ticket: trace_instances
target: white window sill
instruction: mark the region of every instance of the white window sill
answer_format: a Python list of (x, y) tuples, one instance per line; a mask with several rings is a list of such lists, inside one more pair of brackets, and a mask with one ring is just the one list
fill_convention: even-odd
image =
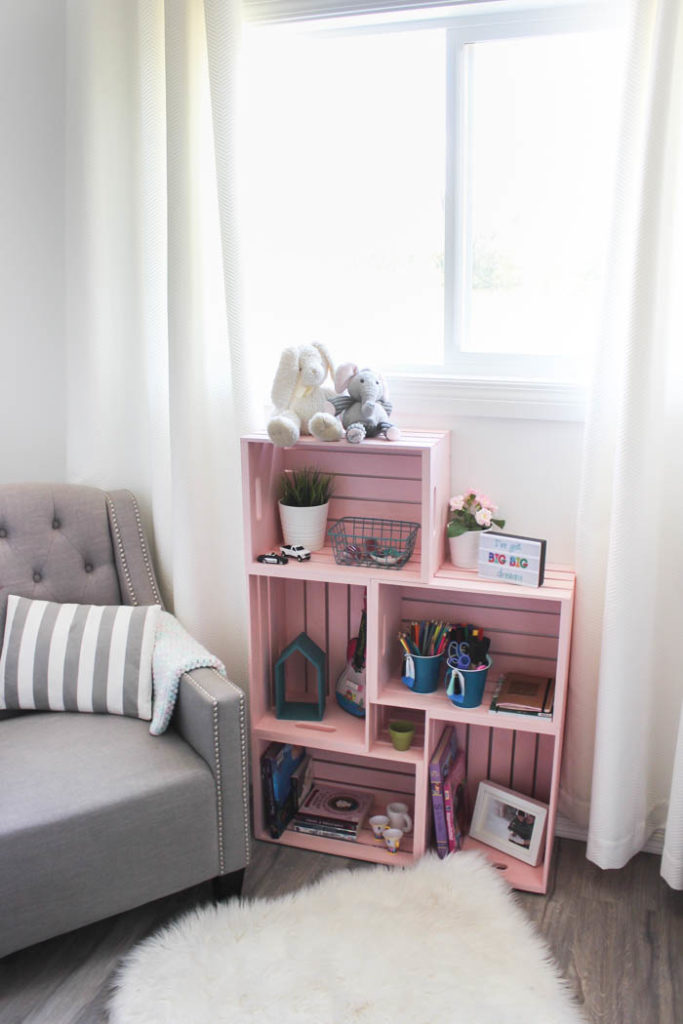
[(585, 420), (587, 389), (583, 385), (538, 381), (406, 375), (386, 373), (386, 377), (391, 399), (397, 408), (420, 406), (434, 415), (550, 420), (581, 421)]

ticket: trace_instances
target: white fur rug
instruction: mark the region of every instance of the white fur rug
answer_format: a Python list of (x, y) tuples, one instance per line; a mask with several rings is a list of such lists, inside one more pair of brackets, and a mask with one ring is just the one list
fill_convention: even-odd
[(200, 907), (137, 946), (124, 962), (110, 1009), (110, 1024), (459, 1024), (578, 1024), (584, 1020), (534, 928), (495, 869), (478, 853), (457, 853), (442, 861), (430, 854), (409, 870), (373, 867), (336, 872), (294, 894), (276, 899)]

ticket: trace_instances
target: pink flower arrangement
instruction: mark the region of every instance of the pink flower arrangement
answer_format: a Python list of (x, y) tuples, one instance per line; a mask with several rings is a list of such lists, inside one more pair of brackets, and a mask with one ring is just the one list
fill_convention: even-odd
[(468, 490), (463, 494), (454, 496), (449, 503), (449, 515), (447, 527), (447, 534), (449, 538), (458, 536), (468, 531), (479, 531), (487, 529), (494, 525), (500, 528), (505, 527), (505, 520), (493, 518), (493, 513), (497, 511), (497, 507), (486, 495), (474, 490)]

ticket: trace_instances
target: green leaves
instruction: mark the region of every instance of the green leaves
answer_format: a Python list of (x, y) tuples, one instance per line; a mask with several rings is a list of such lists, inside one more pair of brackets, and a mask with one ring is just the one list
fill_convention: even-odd
[(299, 507), (307, 507), (327, 504), (333, 492), (333, 475), (321, 473), (318, 469), (308, 467), (298, 471), (285, 472), (280, 476), (278, 499), (285, 505)]
[(482, 528), (477, 525), (474, 517), (470, 517), (474, 525), (470, 526), (462, 519), (454, 519), (449, 522), (447, 526), (447, 536), (451, 538), (459, 536), (471, 530), (481, 530)]
[[(450, 520), (447, 525), (447, 537), (453, 538), (472, 531), (482, 531), (488, 528), (478, 524), (474, 516), (469, 513), (461, 511), (452, 514), (458, 517)], [(501, 530), (505, 525), (505, 520), (499, 519), (492, 519), (490, 524), (496, 526)]]

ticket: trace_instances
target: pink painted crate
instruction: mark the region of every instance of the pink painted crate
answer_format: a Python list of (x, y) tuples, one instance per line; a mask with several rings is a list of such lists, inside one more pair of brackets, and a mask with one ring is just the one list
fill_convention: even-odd
[[(251, 576), (250, 581), (251, 631), (250, 658), (250, 695), (252, 719), (255, 727), (273, 732), (273, 739), (296, 730), (301, 743), (312, 737), (325, 745), (342, 747), (350, 742), (354, 750), (365, 746), (365, 721), (342, 711), (335, 699), (335, 685), (346, 664), (348, 640), (356, 635), (366, 595), (366, 586), (286, 577)], [(326, 708), (322, 722), (283, 722), (275, 718), (274, 666), (283, 651), (301, 632), (305, 632), (326, 654), (325, 680)], [(284, 670), (293, 672), (287, 679), (287, 692), (293, 699), (312, 700), (316, 691), (317, 679), (312, 667), (292, 658)]]
[[(568, 631), (561, 629), (563, 617), (570, 613), (572, 591), (568, 591), (566, 600), (544, 597), (543, 588), (529, 592), (534, 596), (516, 593), (520, 588), (509, 587), (502, 595), (488, 593), (487, 581), (473, 579), (463, 586), (426, 587), (420, 584), (397, 587), (379, 582), (377, 611), (378, 633), (377, 662), (370, 674), (377, 680), (377, 698), (390, 703), (420, 707), (433, 713), (447, 715), (455, 711), (445, 695), (442, 681), (436, 693), (421, 695), (410, 690), (401, 682), (402, 650), (396, 636), (412, 620), (441, 620), (452, 623), (469, 623), (482, 627), (491, 640), (490, 654), (493, 664), (488, 676), (483, 708), (474, 710), (476, 715), (488, 714), (488, 702), (500, 674), (511, 670), (556, 677), (556, 707), (564, 705), (568, 659)], [(524, 729), (529, 723), (516, 715), (515, 727)], [(496, 716), (496, 725), (505, 727), (506, 717)], [(535, 723), (540, 727), (552, 728), (552, 723)]]
[[(266, 434), (250, 435), (242, 439), (242, 470), (245, 517), (244, 521), (247, 565), (250, 572), (266, 572), (255, 561), (257, 556), (279, 547), (282, 540), (277, 503), (278, 479), (283, 472), (313, 466), (335, 476), (334, 495), (330, 503), (328, 528), (344, 517), (364, 517), (419, 524), (413, 556), (400, 572), (425, 580), (431, 578), (445, 559), (445, 529), (448, 501), (450, 445), (448, 432), (406, 431), (400, 442), (372, 439), (355, 446), (343, 441), (326, 444), (311, 438), (302, 438), (292, 449), (273, 446)], [(336, 568), (331, 541), (322, 552), (314, 554), (310, 562), (295, 567), (300, 575), (329, 577), (330, 573), (350, 571), (348, 566)]]
[[(455, 726), (460, 749), (465, 751), (466, 764), (467, 796), (471, 812), (475, 805), (479, 782), (487, 780), (546, 803), (550, 804), (559, 782), (559, 763), (561, 735), (556, 735), (509, 729), (455, 720)], [(500, 869), (511, 886), (529, 891), (541, 893), (547, 891), (551, 863), (555, 813), (546, 831), (543, 859), (537, 867), (527, 865), (517, 859), (467, 837), (463, 848), (482, 850)], [(451, 719), (444, 721), (435, 718), (431, 722), (430, 740), (433, 749), (445, 724), (453, 724)]]
[[(391, 764), (368, 756), (351, 755), (341, 751), (332, 752), (305, 742), (306, 750), (312, 757), (314, 778), (318, 783), (330, 786), (349, 787), (371, 793), (373, 798), (372, 808), (369, 815), (385, 813), (387, 804), (398, 800), (407, 803), (412, 817), (416, 812), (416, 765), (408, 763)], [(409, 864), (417, 852), (423, 850), (423, 844), (415, 839), (424, 829), (420, 821), (420, 833), (415, 830), (405, 837), (399, 854), (391, 855), (383, 844), (376, 840), (366, 823), (356, 843), (302, 834), (288, 829), (279, 840), (272, 840), (265, 827), (264, 809), (260, 783), (259, 759), (268, 742), (263, 741), (254, 745), (254, 777), (259, 782), (254, 788), (254, 827), (257, 838), (332, 853), (351, 858), (390, 864)]]

